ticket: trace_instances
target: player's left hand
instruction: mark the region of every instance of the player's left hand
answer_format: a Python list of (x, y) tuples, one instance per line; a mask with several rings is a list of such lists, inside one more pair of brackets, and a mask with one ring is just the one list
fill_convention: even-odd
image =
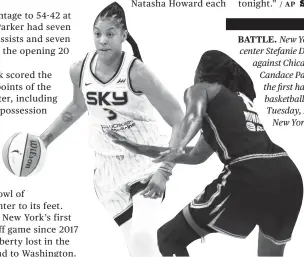
[(154, 199), (160, 198), (163, 196), (166, 186), (167, 179), (165, 177), (161, 172), (156, 172), (156, 173), (152, 175), (144, 181), (140, 181), (143, 183), (145, 183), (149, 178), (150, 180), (150, 181), (145, 190), (141, 192), (141, 196), (142, 194), (145, 198), (149, 198)]
[(170, 149), (160, 153), (160, 156), (154, 159), (153, 162), (157, 163), (164, 162), (169, 162), (173, 161), (177, 158), (186, 153), (185, 152), (183, 149), (179, 148), (172, 148)]

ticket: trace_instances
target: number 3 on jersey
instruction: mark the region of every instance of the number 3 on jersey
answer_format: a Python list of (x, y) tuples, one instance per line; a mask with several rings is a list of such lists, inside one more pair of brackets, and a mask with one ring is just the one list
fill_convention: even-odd
[(109, 109), (105, 108), (102, 109), (106, 111), (109, 113), (109, 116), (106, 117), (110, 120), (113, 120), (117, 118), (117, 114), (113, 111)]

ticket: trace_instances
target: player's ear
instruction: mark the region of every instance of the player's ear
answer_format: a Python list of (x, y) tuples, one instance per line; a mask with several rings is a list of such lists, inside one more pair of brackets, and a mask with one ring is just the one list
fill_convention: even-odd
[(125, 42), (127, 39), (128, 35), (128, 31), (126, 30), (124, 30), (122, 36), (122, 42)]

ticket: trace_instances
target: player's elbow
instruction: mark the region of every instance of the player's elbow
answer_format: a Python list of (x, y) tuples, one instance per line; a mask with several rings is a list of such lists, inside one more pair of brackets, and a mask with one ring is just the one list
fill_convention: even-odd
[(207, 152), (203, 152), (194, 154), (190, 154), (190, 158), (192, 163), (190, 164), (197, 165), (203, 163), (212, 155), (212, 152), (206, 151)]
[(182, 164), (192, 165), (196, 165), (201, 163), (199, 156), (197, 156), (187, 153), (189, 154), (185, 154), (181, 156), (174, 160), (174, 162)]
[(86, 105), (75, 101), (73, 101), (69, 104), (67, 112), (69, 112), (72, 116), (76, 118), (76, 117), (78, 118), (84, 114), (86, 110)]
[(202, 124), (203, 119), (202, 116), (199, 115), (195, 113), (192, 113), (186, 116), (186, 121), (189, 123)]
[(75, 94), (72, 101), (72, 104), (77, 110), (81, 111), (85, 111), (87, 109), (86, 104), (84, 98), (82, 94)]
[(84, 104), (75, 104), (75, 106), (77, 113), (82, 113), (83, 114), (87, 109), (86, 105)]
[(197, 165), (203, 163), (205, 160), (198, 156), (194, 156), (190, 159), (191, 161), (192, 162), (188, 164), (192, 165)]

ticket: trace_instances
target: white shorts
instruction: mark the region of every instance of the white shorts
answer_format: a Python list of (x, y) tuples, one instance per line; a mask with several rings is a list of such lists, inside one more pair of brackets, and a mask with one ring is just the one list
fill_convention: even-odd
[(114, 218), (118, 225), (121, 225), (127, 221), (132, 217), (133, 207), (132, 197), (137, 193), (145, 188), (147, 184), (142, 184), (140, 181), (152, 174), (156, 172), (160, 164), (153, 163), (152, 159), (141, 155), (137, 155), (130, 153), (124, 155), (106, 156), (96, 153), (95, 156), (96, 167), (94, 171), (94, 185), (97, 196), (106, 209)]

